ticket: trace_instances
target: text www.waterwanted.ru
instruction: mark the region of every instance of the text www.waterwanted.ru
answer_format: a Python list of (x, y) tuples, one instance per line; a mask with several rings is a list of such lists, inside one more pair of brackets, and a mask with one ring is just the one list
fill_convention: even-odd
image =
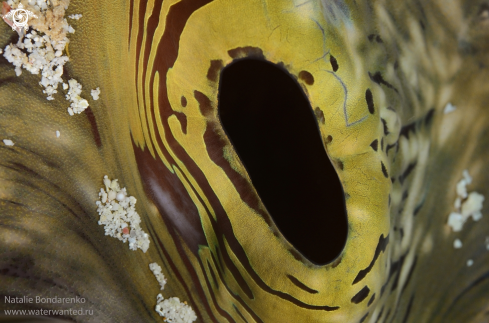
[(20, 315), (18, 316), (27, 315), (39, 315), (43, 316), (50, 315), (93, 315), (93, 310), (86, 310), (82, 309), (76, 310), (71, 309), (59, 310), (37, 309), (33, 310), (4, 310), (5, 315)]

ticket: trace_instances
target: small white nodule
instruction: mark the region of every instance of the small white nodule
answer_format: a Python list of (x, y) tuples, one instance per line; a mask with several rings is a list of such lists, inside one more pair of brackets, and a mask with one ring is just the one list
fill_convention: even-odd
[(100, 93), (100, 89), (99, 87), (95, 88), (97, 89), (91, 90), (91, 95), (93, 99), (94, 100), (98, 100), (99, 98)]
[(454, 244), (454, 248), (456, 249), (460, 249), (462, 247), (462, 243), (459, 239), (455, 239)]
[(458, 232), (462, 230), (463, 226), (463, 225), (465, 221), (464, 217), (459, 213), (453, 212), (449, 215), (448, 224), (452, 229), (454, 232)]
[(473, 265), (474, 261), (471, 259), (470, 258), (467, 262), (467, 266), (469, 267)]
[(112, 200), (116, 198), (116, 192), (112, 191), (111, 190), (108, 194), (109, 201), (110, 200)]
[(126, 197), (124, 193), (121, 191), (117, 193), (116, 199), (121, 202), (124, 201), (125, 197)]
[(6, 146), (14, 146), (14, 142), (13, 141), (8, 139), (4, 139), (3, 141)]
[(59, 138), (60, 136), (60, 132), (58, 129), (56, 132), (56, 137)]
[(450, 103), (449, 103), (445, 106), (444, 110), (444, 114), (446, 114), (456, 110), (456, 107)]

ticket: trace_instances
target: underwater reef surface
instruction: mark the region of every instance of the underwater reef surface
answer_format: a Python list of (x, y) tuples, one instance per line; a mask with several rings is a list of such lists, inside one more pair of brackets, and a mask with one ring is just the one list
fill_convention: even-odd
[[(89, 108), (71, 117), (60, 85), (52, 100), (47, 100), (38, 76), (25, 71), (19, 77), (10, 63), (0, 55), (0, 140), (9, 139), (14, 145), (0, 144), (0, 309), (92, 309), (93, 315), (51, 315), (51, 319), (80, 322), (150, 322), (163, 320), (154, 309), (160, 288), (148, 265), (157, 261), (168, 281), (162, 293), (165, 298), (176, 296), (194, 308), (198, 322), (429, 322), (489, 322), (489, 217), (486, 203), (475, 203), (475, 196), (489, 197), (489, 2), (480, 0), (425, 1), (265, 0), (71, 1), (66, 14), (84, 14), (72, 24), (77, 32), (70, 36), (69, 61), (64, 67), (63, 79), (75, 79), (84, 87), (81, 96), (88, 100)], [(136, 209), (150, 241), (148, 252), (128, 250), (127, 244), (105, 235), (96, 207), (104, 175), (114, 178), (137, 200)], [(7, 303), (5, 297), (84, 298), (84, 304)], [(16, 42), (18, 35), (6, 24), (0, 23), (0, 48)], [(464, 219), (457, 229), (447, 223), (452, 212)], [(334, 175), (320, 175), (316, 167), (332, 167)], [(100, 87), (99, 100), (90, 99), (89, 90)], [(313, 142), (319, 143), (320, 154), (306, 152)], [(333, 190), (325, 184), (337, 180), (341, 184)], [(12, 321), (3, 311), (0, 320)], [(324, 186), (325, 194), (315, 191)]]

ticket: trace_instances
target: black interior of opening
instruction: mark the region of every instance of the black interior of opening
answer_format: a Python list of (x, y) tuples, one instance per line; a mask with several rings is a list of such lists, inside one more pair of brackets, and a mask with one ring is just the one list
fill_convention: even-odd
[(283, 68), (263, 60), (251, 59), (244, 59), (235, 62), (223, 69), (220, 80), (218, 112), (222, 125), (246, 169), (256, 190), (278, 228), (287, 240), (305, 257), (316, 264), (327, 264), (334, 260), (344, 248), (347, 235), (347, 222), (345, 200), (342, 186), (323, 146), (317, 122), (310, 104), (297, 81)]

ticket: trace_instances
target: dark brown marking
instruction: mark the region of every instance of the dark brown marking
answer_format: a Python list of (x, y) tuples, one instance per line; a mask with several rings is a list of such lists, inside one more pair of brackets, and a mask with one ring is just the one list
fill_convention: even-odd
[(210, 264), (208, 260), (207, 261), (207, 266), (211, 275), (211, 278), (213, 283), (217, 290), (218, 289), (219, 291), (219, 285), (217, 280), (213, 269)]
[(389, 274), (389, 278), (390, 280), (390, 276), (396, 274), (396, 277), (391, 288), (391, 292), (397, 289), (400, 277), (401, 267), (402, 269), (407, 253), (409, 252), (406, 252), (400, 259), (392, 264), (390, 273)]
[(370, 299), (368, 303), (368, 306), (370, 306), (373, 302), (375, 299), (376, 294), (374, 293)]
[(318, 107), (316, 107), (315, 110), (315, 114), (317, 119), (321, 124), (325, 124), (325, 119), (323, 111)]
[(90, 107), (89, 106), (86, 110), (85, 108), (85, 113), (91, 126), (91, 129), (94, 140), (98, 148), (100, 148), (102, 145), (100, 134), (98, 130), (96, 119)]
[[(401, 268), (405, 258), (406, 254), (402, 255), (397, 261), (393, 261), (391, 262), (389, 274), (387, 280), (383, 285), (381, 288), (380, 293), (380, 297), (382, 297), (384, 293), (385, 290), (394, 274), (398, 273), (399, 269)], [(395, 283), (393, 284), (397, 285), (397, 283)], [(394, 288), (393, 286), (393, 288), (392, 291)]]
[(415, 162), (410, 163), (404, 172), (399, 176), (399, 180), (402, 185), (404, 181), (408, 176), (409, 176), (416, 166), (417, 165), (417, 161), (413, 161)]
[(187, 105), (187, 100), (185, 96), (182, 96), (181, 99), (181, 105), (182, 107), (186, 107)]
[(407, 287), (412, 277), (412, 275), (414, 271), (417, 264), (417, 256), (415, 256), (415, 258), (409, 272), (401, 292), (401, 295)]
[[(132, 27), (133, 15), (134, 5), (134, 1), (136, 0), (130, 0), (129, 17), (129, 31), (128, 35), (130, 36), (131, 35)], [(130, 44), (131, 38), (132, 37), (128, 37), (128, 49), (130, 49)]]
[(407, 190), (405, 192), (404, 190), (402, 197), (402, 201), (405, 201), (407, 198), (409, 194)]
[(373, 41), (375, 40), (377, 43), (383, 43), (383, 41), (381, 37), (379, 35), (375, 34), (371, 34), (368, 36), (368, 40), (372, 42)]
[(248, 322), (238, 309), (234, 303), (233, 306), (233, 307), (238, 314), (243, 320), (244, 322), (248, 323)]
[(397, 93), (399, 93), (397, 89), (389, 83), (384, 80), (380, 72), (375, 72), (375, 73), (373, 76), (369, 71), (368, 74), (371, 80), (376, 83), (380, 85), (382, 84), (393, 90)]
[(402, 322), (403, 323), (407, 323), (407, 321), (409, 317), (411, 311), (414, 298), (414, 294), (413, 294), (410, 299), (408, 304), (404, 318)]
[[(222, 268), (223, 268), (223, 258), (218, 245), (215, 245), (215, 253), (211, 253), (211, 256), (216, 267), (218, 271)], [(215, 255), (219, 256), (216, 259)]]
[(416, 131), (416, 125), (414, 122), (412, 123), (402, 127), (400, 132), (400, 136), (405, 136), (408, 140), (409, 138), (409, 133), (411, 132), (415, 133)]
[(433, 107), (427, 114), (425, 118), (425, 125), (427, 126), (431, 125), (433, 118), (435, 110)]
[(333, 139), (331, 135), (328, 135), (326, 138), (325, 143), (326, 141), (326, 145), (327, 144), (331, 143)]
[[(282, 62), (278, 62), (276, 65), (288, 73), (289, 70), (288, 69), (286, 65)], [(298, 81), (298, 77), (294, 74), (290, 74), (290, 76), (294, 78), (294, 80)]]
[(304, 81), (307, 85), (313, 85), (314, 83), (314, 78), (312, 74), (307, 71), (302, 70), (304, 71), (299, 72), (299, 78)]
[(336, 72), (338, 70), (339, 66), (336, 59), (333, 55), (330, 55), (330, 62), (334, 72)]
[(377, 151), (378, 149), (378, 140), (376, 139), (369, 145), (374, 149), (372, 150)]
[(293, 249), (288, 249), (289, 253), (297, 260), (302, 262), (303, 261), (303, 257), (302, 256), (297, 250)]
[(397, 144), (397, 142), (391, 145), (387, 145), (386, 150), (386, 154), (388, 154), (389, 150), (396, 146)]
[(217, 81), (219, 74), (223, 67), (224, 67), (223, 62), (223, 61), (219, 59), (220, 60), (211, 60), (211, 63), (207, 73), (207, 77), (210, 81), (215, 82)]
[(304, 290), (309, 293), (313, 294), (317, 294), (319, 292), (307, 286), (303, 283), (299, 281), (296, 277), (287, 274), (287, 276), (293, 284), (300, 288), (300, 289)]
[(424, 32), (426, 28), (425, 25), (421, 19), (419, 21), (420, 25), (423, 30)]
[(389, 176), (386, 168), (382, 161), (381, 160), (381, 165), (382, 171), (385, 177), (385, 178), (389, 178)]
[(344, 169), (344, 165), (342, 161), (341, 160), (337, 160), (336, 163), (339, 169), (343, 171)]
[(352, 285), (356, 284), (357, 283), (363, 279), (370, 271), (373, 267), (376, 261), (380, 254), (380, 252), (385, 252), (386, 247), (389, 241), (389, 236), (388, 236), (384, 238), (384, 235), (382, 234), (379, 239), (379, 241), (375, 251), (374, 256), (370, 264), (366, 269), (360, 270), (353, 282)]
[(261, 49), (257, 47), (245, 46), (247, 47), (239, 47), (228, 51), (228, 54), (231, 58), (236, 59), (248, 57), (251, 57), (259, 59), (265, 59), (262, 49)]
[(213, 108), (212, 107), (211, 101), (206, 95), (199, 91), (195, 90), (194, 92), (194, 96), (197, 101), (198, 101), (200, 110), (201, 112), (204, 117), (209, 117), (212, 112)]
[(335, 268), (340, 264), (342, 260), (342, 256), (340, 255), (332, 264), (331, 262), (331, 267), (334, 268)]
[(360, 319), (359, 323), (363, 323), (367, 318), (369, 314), (369, 312), (368, 312)]
[(381, 117), (382, 124), (383, 122), (384, 135), (388, 135), (389, 133), (389, 132), (386, 120), (382, 118)]
[(273, 223), (273, 222), (271, 218), (268, 214), (263, 214), (263, 218), (268, 226), (269, 227), (271, 227)]
[(419, 212), (421, 209), (424, 203), (424, 199), (420, 204), (416, 206), (415, 210), (413, 211), (413, 215), (416, 216)]
[(379, 313), (379, 314), (375, 323), (378, 323), (382, 317), (384, 309), (384, 307), (383, 305)]
[(369, 286), (366, 286), (360, 290), (351, 300), (352, 303), (357, 304), (361, 303), (369, 294), (370, 290), (368, 287)]
[(174, 113), (177, 118), (179, 121), (181, 125), (182, 132), (185, 134), (187, 134), (187, 118), (185, 114), (180, 112), (175, 111)]
[[(49, 179), (42, 176), (38, 173), (32, 169), (24, 165), (24, 164), (14, 162), (12, 163), (8, 163), (12, 166), (4, 165), (1, 166), (15, 171), (19, 173), (28, 173), (30, 178), (36, 178), (45, 180), (49, 181)], [(36, 189), (40, 190), (40, 188), (31, 184), (24, 183), (24, 185), (28, 185)]]
[(373, 96), (371, 90), (369, 89), (366, 90), (365, 98), (367, 103), (368, 109), (371, 114), (373, 114), (375, 113), (375, 109), (373, 100)]
[(381, 151), (385, 150), (384, 149), (384, 138), (382, 138), (381, 141)]
[(489, 279), (489, 271), (486, 271), (466, 287), (457, 295), (451, 303), (449, 308), (453, 308), (456, 303), (461, 299), (464, 299), (464, 296), (468, 293), (474, 288), (478, 286), (482, 283), (486, 283), (484, 282)]

